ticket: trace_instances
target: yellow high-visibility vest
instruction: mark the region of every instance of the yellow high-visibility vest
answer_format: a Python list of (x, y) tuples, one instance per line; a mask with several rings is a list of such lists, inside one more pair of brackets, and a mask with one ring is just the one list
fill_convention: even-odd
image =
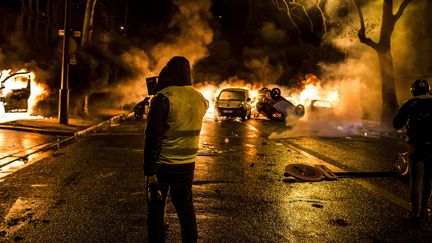
[(162, 141), (162, 148), (159, 157), (159, 163), (168, 164), (182, 164), (194, 162), (198, 152), (199, 136), (202, 125), (202, 120), (208, 107), (208, 102), (201, 93), (197, 91), (191, 86), (170, 86), (160, 91), (160, 93), (167, 97), (169, 101), (168, 128)]

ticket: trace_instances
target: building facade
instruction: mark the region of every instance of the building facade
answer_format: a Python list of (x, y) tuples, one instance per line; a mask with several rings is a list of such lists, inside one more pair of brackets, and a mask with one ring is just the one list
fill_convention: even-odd
[[(2, 17), (0, 20), (0, 45), (5, 44), (12, 44), (13, 40), (12, 36), (19, 36), (33, 44), (44, 44), (49, 45), (59, 40), (58, 33), (59, 29), (63, 29), (64, 19), (64, 0), (2, 0), (0, 3), (0, 14)], [(96, 39), (101, 39), (97, 35), (110, 33), (121, 32), (121, 27), (123, 23), (127, 7), (127, 1), (123, 0), (98, 0), (94, 12), (94, 19), (93, 32)], [(86, 7), (87, 0), (71, 0), (71, 25), (73, 30), (82, 31)]]

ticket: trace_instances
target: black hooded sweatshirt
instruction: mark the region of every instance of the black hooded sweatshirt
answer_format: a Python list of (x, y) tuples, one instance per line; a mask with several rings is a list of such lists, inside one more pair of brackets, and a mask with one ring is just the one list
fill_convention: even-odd
[[(168, 128), (167, 121), (170, 107), (168, 98), (162, 94), (158, 93), (151, 100), (150, 110), (147, 118), (147, 122), (145, 134), (144, 157), (144, 172), (145, 176), (151, 176), (156, 174), (156, 163), (158, 160), (162, 146), (162, 140)], [(171, 59), (161, 71), (159, 75), (158, 83), (155, 88), (155, 92), (158, 92), (169, 86), (187, 86), (192, 84), (191, 78), (189, 61), (184, 57), (176, 56)], [(189, 164), (181, 165), (176, 165), (176, 170), (180, 173), (193, 173), (194, 165), (193, 163)]]

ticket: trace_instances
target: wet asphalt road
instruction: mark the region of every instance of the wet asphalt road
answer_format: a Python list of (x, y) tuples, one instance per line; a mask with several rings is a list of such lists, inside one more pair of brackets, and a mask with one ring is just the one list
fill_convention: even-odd
[[(31, 153), (39, 150), (43, 147), (56, 142), (60, 139), (64, 139), (65, 136), (48, 135), (46, 134), (36, 133), (21, 131), (6, 129), (0, 129), (0, 178), (1, 178), (18, 169), (29, 159), (34, 159), (35, 156), (27, 156)], [(21, 157), (25, 157), (25, 161), (22, 160)]]
[[(403, 150), (403, 144), (397, 139), (348, 135), (333, 137), (304, 136), (274, 139), (268, 139), (270, 134), (281, 134), (288, 129), (283, 124), (260, 120), (241, 122), (229, 120), (220, 122), (208, 121), (204, 122), (193, 190), (197, 215), (200, 242), (365, 242), (384, 241), (393, 242), (422, 241), (427, 242), (432, 234), (432, 225), (428, 223), (418, 228), (410, 226), (407, 216), (409, 207), (407, 179), (398, 177), (342, 178), (335, 181), (305, 182), (296, 182), (284, 176), (284, 168), (288, 163), (327, 164), (343, 171), (359, 171), (384, 172), (392, 170), (392, 159), (397, 151)], [(47, 242), (146, 242), (146, 209), (142, 169), (144, 121), (130, 120), (105, 130), (92, 134), (69, 145), (54, 151), (47, 157), (4, 178), (0, 183), (0, 241)], [(167, 213), (169, 226), (168, 242), (180, 242), (179, 225), (173, 208), (170, 204)]]

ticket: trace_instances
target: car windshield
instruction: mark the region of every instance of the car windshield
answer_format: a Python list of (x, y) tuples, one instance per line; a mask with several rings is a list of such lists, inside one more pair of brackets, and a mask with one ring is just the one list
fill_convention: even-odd
[(240, 101), (244, 101), (245, 99), (245, 93), (240, 91), (222, 91), (219, 96), (219, 100), (225, 100)]

